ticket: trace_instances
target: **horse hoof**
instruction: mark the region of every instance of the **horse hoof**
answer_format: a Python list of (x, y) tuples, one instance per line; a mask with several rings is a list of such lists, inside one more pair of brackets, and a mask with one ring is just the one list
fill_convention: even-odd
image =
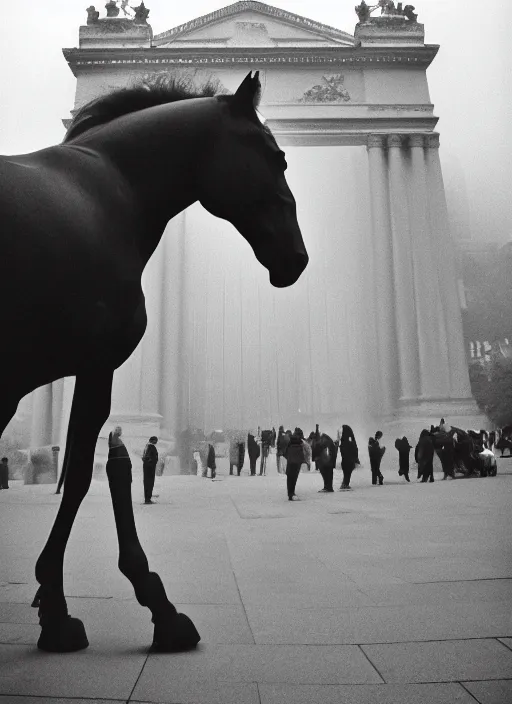
[(182, 613), (177, 613), (170, 622), (165, 623), (155, 624), (153, 643), (153, 648), (161, 652), (175, 652), (189, 650), (195, 648), (200, 640), (200, 635), (189, 617)]
[(69, 616), (65, 619), (54, 623), (49, 623), (42, 627), (42, 631), (39, 639), (37, 645), (39, 649), (49, 652), (71, 652), (81, 650), (87, 648), (89, 644), (84, 625), (81, 620)]

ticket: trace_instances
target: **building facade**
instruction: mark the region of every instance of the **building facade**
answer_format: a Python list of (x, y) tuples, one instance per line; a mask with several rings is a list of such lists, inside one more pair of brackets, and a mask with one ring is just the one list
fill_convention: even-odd
[[(287, 180), (297, 200), (299, 222), (310, 257), (308, 269), (291, 289), (273, 289), (247, 244), (229, 224), (214, 218), (196, 204), (172, 220), (143, 277), (149, 320), (146, 336), (130, 359), (115, 373), (112, 414), (99, 439), (98, 462), (105, 453), (105, 439), (112, 424), (121, 424), (132, 447), (142, 446), (151, 433), (169, 439), (188, 427), (212, 429), (300, 426), (309, 431), (317, 421), (328, 432), (347, 422), (364, 437), (380, 426), (397, 433), (414, 432), (443, 416), (463, 427), (483, 426), (471, 393), (462, 330), (459, 294), (439, 153), (439, 137), (425, 73), (440, 47), (424, 43), (424, 25), (400, 13), (361, 16), (353, 35), (253, 0), (244, 0), (154, 36), (143, 4), (134, 18), (115, 16), (100, 18), (90, 9), (88, 23), (79, 29), (79, 46), (63, 53), (77, 80), (74, 112), (90, 100), (156, 71), (191, 75), (198, 83), (213, 76), (228, 93), (235, 90), (249, 70), (259, 70), (263, 89), (260, 111), (288, 156)], [(31, 418), (31, 445), (63, 443), (74, 382), (68, 378), (38, 390), (24, 400), (25, 418)]]

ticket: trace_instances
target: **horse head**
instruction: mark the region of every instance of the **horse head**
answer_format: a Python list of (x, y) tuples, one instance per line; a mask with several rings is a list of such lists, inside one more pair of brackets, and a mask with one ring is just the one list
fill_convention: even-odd
[(201, 171), (199, 187), (199, 201), (210, 213), (232, 223), (251, 246), (258, 261), (268, 269), (271, 284), (277, 287), (286, 287), (295, 283), (307, 265), (308, 257), (297, 219), (295, 200), (285, 179), (286, 162), (284, 153), (277, 144), (269, 129), (262, 124), (256, 112), (261, 88), (258, 71), (253, 78), (250, 72), (233, 96), (217, 96), (222, 118), (208, 149), (208, 156)]

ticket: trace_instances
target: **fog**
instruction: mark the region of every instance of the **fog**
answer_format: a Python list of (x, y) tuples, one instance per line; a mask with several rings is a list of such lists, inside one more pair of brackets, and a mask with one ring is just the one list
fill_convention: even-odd
[[(512, 114), (512, 88), (508, 60), (512, 51), (505, 37), (508, 3), (503, 0), (485, 4), (479, 0), (419, 0), (415, 3), (420, 22), (424, 23), (428, 43), (442, 46), (427, 74), (441, 137), (441, 154), (454, 230), (467, 237), (504, 242), (512, 237), (512, 200), (509, 195), (512, 178), (512, 142), (510, 130), (504, 119)], [(60, 119), (68, 117), (74, 101), (75, 80), (61, 53), (61, 48), (78, 46), (78, 27), (87, 20), (82, 0), (25, 0), (4, 3), (0, 28), (0, 153), (12, 154), (32, 151), (59, 142), (65, 132)], [(277, 0), (270, 4), (352, 33), (357, 20), (354, 10), (355, 0)], [(166, 0), (147, 0), (153, 32), (158, 33), (224, 6), (223, 0), (190, 0), (186, 3), (177, 3)], [(104, 17), (103, 0), (96, 6)]]

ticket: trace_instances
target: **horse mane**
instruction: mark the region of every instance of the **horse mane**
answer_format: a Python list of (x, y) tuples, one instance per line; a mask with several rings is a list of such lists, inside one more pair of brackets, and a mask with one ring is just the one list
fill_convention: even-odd
[[(105, 124), (117, 118), (130, 113), (165, 104), (195, 98), (213, 97), (218, 96), (223, 87), (219, 80), (210, 77), (202, 86), (196, 85), (191, 77), (165, 73), (158, 73), (143, 77), (140, 82), (131, 87), (115, 90), (104, 96), (94, 99), (82, 107), (74, 117), (66, 133), (63, 143), (67, 143), (81, 134), (94, 127)], [(221, 95), (222, 100), (230, 101), (233, 97), (229, 95)]]

